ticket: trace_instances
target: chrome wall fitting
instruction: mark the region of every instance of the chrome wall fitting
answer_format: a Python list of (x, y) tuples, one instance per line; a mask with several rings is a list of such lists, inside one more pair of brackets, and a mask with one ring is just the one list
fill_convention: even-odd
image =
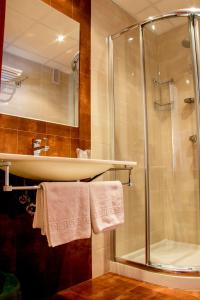
[(194, 98), (192, 97), (187, 97), (189, 98), (185, 98), (184, 101), (185, 103), (190, 104), (194, 103)]
[(189, 137), (189, 142), (190, 140), (193, 144), (197, 143), (197, 135), (193, 135)]

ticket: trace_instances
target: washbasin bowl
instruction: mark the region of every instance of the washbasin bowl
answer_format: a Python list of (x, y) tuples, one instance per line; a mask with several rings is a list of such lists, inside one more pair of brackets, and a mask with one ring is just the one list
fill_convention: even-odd
[(27, 155), (11, 154), (0, 153), (0, 157), (1, 169), (5, 168), (1, 164), (10, 163), (9, 170), (11, 174), (19, 176), (24, 178), (38, 180), (61, 181), (70, 181), (81, 180), (95, 177), (95, 176), (104, 172), (112, 168), (118, 168), (126, 165), (131, 167), (136, 166), (137, 163), (133, 161), (121, 161), (109, 160), (89, 159), (85, 159), (62, 157), (38, 156)]

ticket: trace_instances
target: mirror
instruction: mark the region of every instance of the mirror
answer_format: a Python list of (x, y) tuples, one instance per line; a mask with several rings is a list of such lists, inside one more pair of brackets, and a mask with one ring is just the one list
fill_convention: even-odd
[(3, 57), (0, 96), (0, 113), (44, 121), (71, 126), (78, 126), (79, 81), (79, 50), (80, 24), (40, 0), (7, 0), (6, 10)]

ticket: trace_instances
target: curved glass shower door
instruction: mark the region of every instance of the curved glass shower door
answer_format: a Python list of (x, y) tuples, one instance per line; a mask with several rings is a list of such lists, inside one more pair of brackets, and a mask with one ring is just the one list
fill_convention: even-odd
[[(115, 143), (114, 156), (115, 160), (121, 160), (126, 159), (131, 161), (134, 160), (138, 162), (131, 178), (135, 185), (131, 187), (124, 186), (124, 198), (125, 220), (124, 224), (117, 229), (115, 237), (116, 245), (115, 251), (116, 257), (130, 260), (134, 259), (135, 252), (139, 249), (144, 249), (145, 245), (145, 193), (144, 170), (144, 155), (143, 151), (144, 147), (143, 105), (142, 104), (143, 101), (141, 92), (142, 88), (141, 77), (141, 60), (139, 43), (140, 39), (140, 33), (138, 27), (136, 27), (113, 40), (113, 79), (114, 103), (113, 107), (114, 119), (114, 139)], [(123, 182), (127, 180), (126, 175), (120, 171), (116, 174), (118, 179)]]
[[(176, 12), (147, 21), (139, 25), (133, 25), (110, 37), (110, 86), (113, 111), (113, 158), (135, 160), (139, 163), (133, 171), (133, 187), (124, 187), (125, 217), (125, 223), (118, 228), (115, 233), (115, 261), (136, 265), (140, 264), (172, 271), (200, 271), (200, 192), (199, 188), (200, 176), (200, 46), (199, 42), (200, 22), (200, 9), (189, 9)], [(117, 174), (120, 180), (124, 181), (124, 174)]]
[(147, 118), (147, 132), (148, 140), (147, 149), (148, 155), (149, 209), (150, 216), (149, 225), (149, 237), (150, 241), (149, 256), (149, 264), (157, 267), (180, 270), (190, 270), (200, 268), (200, 218), (199, 195), (199, 171), (197, 117), (197, 108), (193, 78), (193, 68), (191, 38), (189, 27), (189, 17), (172, 17), (149, 23), (143, 26), (144, 41), (144, 52)]

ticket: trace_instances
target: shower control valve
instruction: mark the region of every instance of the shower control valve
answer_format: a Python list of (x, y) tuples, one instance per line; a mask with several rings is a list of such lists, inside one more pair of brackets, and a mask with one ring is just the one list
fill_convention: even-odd
[(197, 135), (191, 135), (189, 138), (189, 139), (193, 144), (197, 143)]

